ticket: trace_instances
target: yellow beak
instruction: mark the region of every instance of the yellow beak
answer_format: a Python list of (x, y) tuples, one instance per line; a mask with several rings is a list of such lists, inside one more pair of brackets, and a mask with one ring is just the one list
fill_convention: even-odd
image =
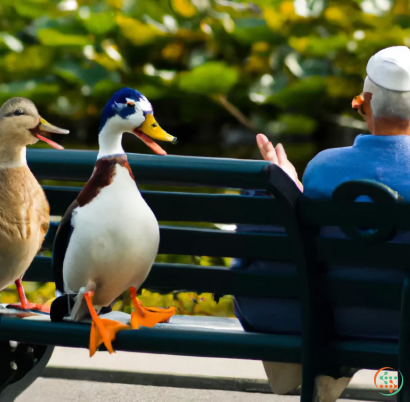
[(165, 132), (159, 125), (152, 114), (147, 114), (144, 122), (139, 128), (140, 131), (153, 139), (163, 141), (170, 142), (174, 144), (177, 143), (177, 138)]
[(146, 118), (143, 124), (132, 132), (139, 138), (157, 154), (160, 155), (167, 155), (167, 152), (163, 149), (157, 144), (152, 139), (169, 142), (176, 144), (177, 142), (177, 138), (172, 136), (164, 131), (158, 124), (152, 114), (146, 114)]

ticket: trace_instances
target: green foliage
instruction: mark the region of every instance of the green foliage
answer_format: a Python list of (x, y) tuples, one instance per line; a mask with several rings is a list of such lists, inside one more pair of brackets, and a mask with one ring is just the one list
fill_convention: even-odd
[(190, 72), (188, 72), (180, 77), (179, 86), (182, 90), (203, 95), (225, 94), (229, 92), (232, 87), (238, 82), (238, 74), (235, 69), (226, 65), (226, 63), (218, 62), (208, 62), (200, 66), (196, 67)]
[[(178, 136), (180, 141), (177, 147), (165, 146), (169, 152), (180, 154), (250, 158), (259, 157), (254, 141), (255, 131), (265, 132), (274, 141), (283, 143), (289, 156), (301, 173), (307, 162), (323, 147), (346, 145), (358, 131), (361, 120), (351, 109), (351, 98), (362, 91), (366, 64), (370, 56), (384, 47), (396, 45), (410, 45), (410, 2), (406, 0), (385, 1), (369, 0), (256, 0), (252, 2), (233, 0), (1, 0), (0, 9), (0, 103), (13, 96), (27, 96), (36, 103), (41, 113), (52, 122), (71, 131), (64, 145), (68, 148), (96, 148), (99, 115), (105, 103), (114, 91), (123, 86), (134, 87), (144, 93), (154, 105), (157, 120), (167, 131)], [(131, 152), (150, 152), (141, 142), (125, 137), (125, 148)]]
[[(343, 115), (357, 118), (350, 109), (350, 98), (360, 92), (368, 58), (384, 46), (410, 44), (409, 5), (406, 0), (383, 2), (368, 0), (256, 0), (252, 2), (227, 0), (160, 0), (156, 1), (118, 0), (3, 0), (0, 6), (0, 83), (0, 102), (15, 95), (28, 96), (35, 100), (42, 113), (60, 116), (73, 134), (68, 142), (95, 145), (99, 113), (107, 98), (120, 87), (127, 85), (141, 90), (153, 101), (159, 122), (175, 131), (182, 140), (175, 153), (205, 155), (215, 148), (214, 156), (252, 157), (255, 151), (249, 147), (245, 154), (243, 144), (249, 144), (254, 133), (248, 130), (264, 131), (274, 139), (292, 145), (294, 130), (283, 129), (283, 120), (295, 113), (308, 125), (300, 129), (306, 139), (292, 146), (307, 149), (296, 154), (305, 156), (294, 161), (301, 168), (323, 144), (339, 143), (331, 137)], [(225, 138), (220, 129), (225, 126), (242, 132), (240, 141), (225, 147), (215, 147), (215, 142)], [(142, 151), (135, 144), (131, 151)], [(199, 127), (203, 130), (199, 144)]]

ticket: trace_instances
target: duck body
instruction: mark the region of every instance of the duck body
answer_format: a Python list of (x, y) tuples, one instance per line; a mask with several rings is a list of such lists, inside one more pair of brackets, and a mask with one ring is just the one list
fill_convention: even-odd
[(26, 146), (34, 144), (40, 140), (44, 141), (59, 150), (63, 148), (44, 135), (48, 133), (67, 134), (67, 130), (61, 129), (48, 123), (39, 115), (36, 107), (30, 100), (23, 98), (12, 98), (3, 104), (0, 109), (0, 291), (15, 281), (21, 303), (18, 307), (25, 309), (40, 309), (42, 307), (27, 301), (21, 281), (23, 275), (40, 249), (49, 227), (49, 206), (43, 190), (27, 166), (26, 153)]
[(43, 190), (27, 166), (0, 168), (0, 181), (1, 185), (0, 198), (0, 265), (1, 269), (0, 280), (0, 291), (22, 277), (41, 247), (49, 227), (49, 206)]
[[(70, 223), (73, 228), (65, 256), (62, 270), (65, 293), (78, 293), (90, 283), (95, 283), (93, 303), (97, 311), (103, 306), (109, 306), (116, 297), (131, 287), (139, 288), (147, 276), (157, 254), (159, 242), (159, 228), (158, 223), (152, 211), (141, 196), (128, 165), (127, 158), (125, 154), (98, 159), (93, 175), (76, 200), (78, 205), (72, 209)], [(81, 320), (88, 309), (78, 307), (73, 309), (73, 320)]]
[(99, 150), (93, 174), (76, 199), (68, 209), (61, 222), (55, 238), (53, 250), (53, 268), (58, 297), (53, 301), (50, 317), (52, 321), (61, 321), (68, 317), (75, 321), (81, 321), (89, 313), (92, 319), (90, 334), (90, 357), (94, 354), (102, 341), (109, 352), (113, 353), (112, 341), (118, 332), (128, 328), (127, 324), (101, 317), (97, 314), (111, 309), (111, 303), (129, 287), (133, 309), (130, 319), (130, 327), (137, 330), (141, 326), (152, 327), (169, 319), (176, 312), (173, 307), (168, 309), (148, 308), (143, 307), (137, 298), (137, 291), (148, 275), (157, 253), (159, 242), (159, 225), (153, 213), (142, 197), (137, 187), (125, 153), (122, 147), (122, 133), (132, 133), (159, 155), (167, 154), (153, 139), (176, 143), (176, 138), (163, 131), (154, 118), (152, 104), (139, 92), (130, 88), (123, 88), (114, 94), (103, 110), (98, 138)]

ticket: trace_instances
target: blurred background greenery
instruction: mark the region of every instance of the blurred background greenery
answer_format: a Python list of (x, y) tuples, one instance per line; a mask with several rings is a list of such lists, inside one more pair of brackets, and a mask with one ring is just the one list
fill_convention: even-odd
[[(291, 160), (301, 175), (307, 162), (320, 150), (329, 147), (349, 145), (357, 134), (366, 130), (364, 123), (351, 109), (351, 99), (361, 92), (366, 64), (370, 56), (382, 48), (395, 45), (410, 45), (410, 2), (406, 0), (259, 0), (248, 1), (210, 0), (1, 0), (0, 8), (0, 103), (13, 96), (27, 96), (36, 103), (42, 115), (52, 122), (71, 131), (63, 145), (67, 148), (96, 148), (100, 111), (113, 92), (123, 86), (137, 88), (153, 103), (157, 120), (163, 128), (180, 139), (178, 146), (165, 148), (176, 154), (239, 158), (259, 158), (255, 143), (255, 133), (264, 132), (275, 142), (283, 142)], [(184, 312), (233, 315), (231, 299), (227, 298), (217, 306), (208, 295), (162, 296), (144, 292), (146, 301), (162, 304), (179, 303)], [(49, 297), (50, 285), (28, 284), (29, 295), (40, 300)], [(140, 142), (126, 135), (123, 145), (128, 152), (151, 152)], [(5, 302), (15, 297), (14, 292), (3, 292), (1, 301)], [(210, 263), (202, 258), (199, 263)]]

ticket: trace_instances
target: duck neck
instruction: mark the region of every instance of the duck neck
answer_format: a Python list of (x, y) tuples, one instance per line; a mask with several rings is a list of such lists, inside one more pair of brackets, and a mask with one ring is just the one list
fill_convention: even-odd
[(100, 131), (99, 136), (99, 151), (97, 159), (100, 159), (112, 155), (125, 154), (122, 146), (122, 132), (117, 132), (110, 128), (109, 124), (105, 124)]
[(27, 166), (26, 153), (26, 146), (20, 146), (18, 147), (11, 147), (0, 148), (0, 168), (9, 168), (22, 167)]

